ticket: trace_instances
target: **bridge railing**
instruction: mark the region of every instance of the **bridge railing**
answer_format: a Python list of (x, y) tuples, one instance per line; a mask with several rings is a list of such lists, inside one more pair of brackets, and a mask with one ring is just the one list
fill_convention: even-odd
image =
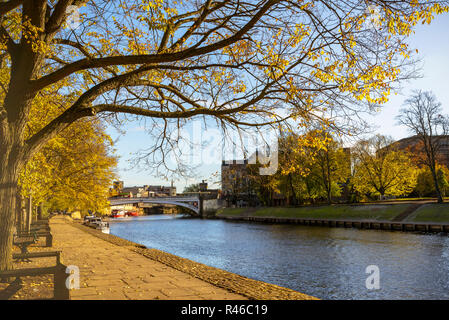
[(136, 202), (155, 201), (198, 201), (199, 199), (198, 197), (194, 197), (190, 196), (186, 197), (182, 197), (176, 196), (178, 197), (128, 197), (114, 198), (110, 198), (108, 199), (111, 203), (115, 201), (129, 201)]

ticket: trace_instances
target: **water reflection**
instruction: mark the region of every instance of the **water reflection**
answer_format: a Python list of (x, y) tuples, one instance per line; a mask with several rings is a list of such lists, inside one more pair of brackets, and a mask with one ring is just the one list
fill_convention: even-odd
[[(449, 292), (448, 260), (449, 256), (449, 238), (445, 235), (435, 235), (367, 230), (247, 223), (216, 220), (180, 219), (169, 216), (153, 216), (138, 218), (111, 223), (111, 233), (127, 239), (209, 265), (240, 274), (247, 277), (272, 283), (283, 286), (325, 299), (449, 299)], [(367, 290), (365, 286), (366, 277), (365, 268), (369, 265), (376, 265), (380, 267), (381, 290)]]

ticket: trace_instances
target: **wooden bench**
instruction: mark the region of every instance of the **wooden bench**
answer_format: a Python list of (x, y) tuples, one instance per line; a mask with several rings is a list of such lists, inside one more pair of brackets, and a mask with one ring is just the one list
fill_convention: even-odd
[(37, 225), (31, 225), (30, 230), (33, 231), (50, 231), (50, 229), (49, 225), (39, 224)]
[(53, 236), (50, 231), (50, 230), (46, 231), (32, 231), (32, 233), (36, 235), (37, 238), (40, 238), (45, 237), (45, 247), (52, 247), (53, 245)]
[(38, 220), (31, 223), (30, 228), (30, 230), (41, 231), (50, 231), (49, 221), (47, 220)]
[(24, 254), (28, 253), (28, 247), (32, 244), (37, 243), (39, 238), (44, 237), (46, 238), (45, 243), (45, 247), (51, 247), (53, 244), (53, 236), (50, 231), (49, 222), (48, 218), (43, 220), (38, 220), (34, 222), (31, 226), (30, 232), (17, 232), (14, 236), (13, 244), (17, 246), (21, 249), (21, 253)]
[(15, 278), (7, 289), (4, 290), (3, 295), (7, 298), (11, 296), (22, 287), (22, 282), (21, 277), (30, 276), (37, 276), (50, 274), (54, 274), (54, 299), (59, 300), (66, 300), (70, 299), (70, 291), (66, 284), (66, 280), (68, 276), (66, 272), (67, 267), (61, 261), (60, 251), (53, 251), (49, 252), (37, 252), (22, 254), (14, 254), (13, 259), (24, 259), (50, 257), (56, 257), (56, 266), (37, 268), (30, 268), (11, 270), (6, 270), (0, 271), (0, 279), (6, 279)]
[[(38, 239), (37, 234), (35, 233), (16, 233), (18, 234), (14, 235), (13, 244), (19, 247), (21, 251), (21, 254), (27, 254), (28, 252), (28, 247), (32, 244), (37, 243)], [(28, 261), (30, 260), (24, 259), (21, 261)]]
[(31, 223), (33, 224), (49, 224), (49, 219), (39, 219), (41, 220), (36, 220)]
[(37, 237), (44, 237), (46, 238), (46, 242), (45, 246), (48, 247), (52, 247), (53, 245), (53, 236), (50, 231), (46, 232), (37, 232)]
[[(49, 230), (48, 231), (40, 230), (33, 230), (29, 233), (25, 232), (18, 232), (15, 236), (16, 240), (14, 244), (21, 242), (20, 238), (31, 239), (31, 238), (35, 239), (34, 242), (33, 242), (28, 245), (35, 243), (37, 243), (38, 239), (41, 238), (45, 237), (45, 247), (52, 247), (53, 245), (53, 236)], [(27, 252), (23, 252), (21, 253), (25, 253)]]

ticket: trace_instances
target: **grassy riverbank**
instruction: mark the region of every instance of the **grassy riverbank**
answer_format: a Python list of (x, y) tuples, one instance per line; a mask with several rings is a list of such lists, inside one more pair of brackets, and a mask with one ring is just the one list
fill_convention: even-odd
[(390, 221), (402, 214), (410, 213), (404, 220), (408, 221), (445, 222), (449, 222), (449, 204), (424, 204), (418, 207), (416, 204), (408, 203), (396, 203), (394, 204), (371, 204), (349, 205), (336, 205), (314, 206), (292, 207), (274, 207), (252, 208), (228, 208), (222, 209), (217, 212), (217, 217), (265, 217), (288, 218), (301, 218), (343, 220), (367, 220)]
[(436, 203), (434, 204), (425, 204), (420, 207), (410, 215), (406, 221), (421, 222), (449, 223), (449, 203), (438, 204)]

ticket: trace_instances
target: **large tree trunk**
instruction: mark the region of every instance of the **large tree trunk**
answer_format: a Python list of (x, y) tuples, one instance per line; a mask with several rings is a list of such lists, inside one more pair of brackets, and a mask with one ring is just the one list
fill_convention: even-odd
[[(0, 270), (8, 270), (12, 268), (12, 248), (13, 234), (16, 218), (16, 210), (18, 186), (17, 187), (18, 177), (18, 163), (12, 163), (12, 165), (1, 165), (0, 172)], [(0, 155), (0, 163), (5, 163), (4, 155)], [(10, 163), (15, 161), (6, 161)]]
[(438, 203), (443, 203), (443, 199), (439, 185), (438, 180), (438, 178), (436, 172), (436, 168), (431, 166), (430, 168), (434, 182), (435, 188), (437, 195)]
[(293, 184), (293, 180), (292, 175), (290, 172), (288, 176), (289, 177), (289, 181), (290, 189), (292, 194), (291, 196), (292, 202), (291, 200), (291, 205), (295, 206), (297, 205), (297, 201), (295, 191)]
[[(31, 41), (22, 41), (14, 46), (11, 54), (10, 79), (0, 112), (0, 270), (12, 268), (12, 240), (16, 214), (19, 174), (27, 160), (31, 157), (33, 152), (37, 152), (41, 144), (45, 143), (44, 136), (33, 145), (34, 149), (30, 149), (25, 143), (25, 131), (32, 102), (38, 92), (30, 84), (30, 80), (35, 78), (39, 75), (45, 54), (34, 51)], [(23, 3), (25, 15), (31, 18), (33, 25), (40, 26), (46, 21), (42, 17), (45, 1), (40, 1), (38, 7), (36, 1)]]
[(24, 150), (22, 140), (23, 132), (18, 124), (20, 121), (8, 123), (5, 118), (0, 123), (0, 270), (7, 270), (12, 268), (12, 246), (14, 227), (15, 227), (18, 199), (18, 182), (19, 174), (25, 161), (23, 156)]
[(43, 218), (43, 204), (44, 203), (40, 202), (37, 208), (37, 220), (42, 220)]

